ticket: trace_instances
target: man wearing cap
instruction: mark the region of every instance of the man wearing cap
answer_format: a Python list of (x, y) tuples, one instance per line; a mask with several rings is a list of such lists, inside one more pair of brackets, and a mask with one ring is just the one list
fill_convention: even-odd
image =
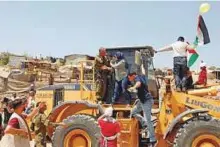
[(107, 80), (108, 82), (107, 77), (110, 73), (112, 69), (110, 66), (110, 62), (106, 56), (106, 50), (104, 48), (100, 48), (99, 51), (99, 56), (98, 54), (95, 58), (95, 72), (96, 76), (95, 74), (96, 86), (96, 94), (97, 100), (105, 101), (105, 98), (104, 100), (106, 93), (106, 88), (108, 84), (107, 82)]
[(187, 62), (187, 50), (193, 48), (186, 42), (185, 41), (184, 37), (180, 36), (175, 43), (172, 44), (164, 47), (158, 50), (159, 51), (155, 51), (156, 53), (159, 52), (169, 51), (173, 51), (173, 62), (174, 70), (175, 82), (177, 91), (186, 91), (186, 88), (182, 81), (186, 72)]

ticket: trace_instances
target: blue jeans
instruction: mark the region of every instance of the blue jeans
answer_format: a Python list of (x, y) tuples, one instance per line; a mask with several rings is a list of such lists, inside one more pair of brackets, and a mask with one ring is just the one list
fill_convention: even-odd
[(185, 87), (187, 89), (193, 89), (194, 88), (193, 84), (193, 80), (192, 76), (188, 77), (184, 77), (182, 80), (182, 87)]
[(177, 88), (186, 88), (184, 78), (186, 73), (187, 63), (187, 58), (185, 57), (174, 57), (174, 72), (173, 70), (175, 77), (175, 84)]
[[(133, 116), (139, 121), (140, 121), (141, 124), (143, 128), (147, 126), (149, 134), (150, 142), (152, 142), (156, 141), (155, 135), (154, 128), (153, 124), (151, 120), (151, 111), (153, 103), (153, 98), (149, 98), (151, 99), (147, 99), (144, 103), (141, 103), (140, 100), (132, 110), (131, 113), (132, 117)], [(140, 112), (143, 111), (144, 117), (140, 115)], [(150, 93), (149, 96), (151, 96)]]
[(112, 103), (114, 103), (119, 99), (120, 95), (122, 92), (122, 80), (120, 81), (115, 81), (114, 95), (113, 95), (112, 99)]
[(124, 79), (123, 77), (122, 84), (122, 92), (126, 102), (126, 104), (131, 104), (131, 95), (129, 91), (128, 90), (128, 86), (131, 85), (131, 84), (127, 77), (125, 77)]

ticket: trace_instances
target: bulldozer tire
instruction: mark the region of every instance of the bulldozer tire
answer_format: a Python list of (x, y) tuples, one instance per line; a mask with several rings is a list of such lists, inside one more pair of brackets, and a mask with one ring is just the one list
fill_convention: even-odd
[(193, 119), (184, 124), (179, 130), (174, 141), (174, 147), (220, 147), (220, 120), (212, 119), (208, 121), (203, 119), (195, 118), (193, 118)]
[(98, 147), (99, 145), (100, 133), (100, 129), (98, 125), (96, 120), (92, 117), (87, 115), (81, 114), (76, 115), (70, 116), (66, 119), (62, 121), (66, 124), (67, 124), (68, 127), (62, 128), (64, 127), (58, 126), (55, 130), (52, 139), (52, 146), (55, 147), (80, 147)]

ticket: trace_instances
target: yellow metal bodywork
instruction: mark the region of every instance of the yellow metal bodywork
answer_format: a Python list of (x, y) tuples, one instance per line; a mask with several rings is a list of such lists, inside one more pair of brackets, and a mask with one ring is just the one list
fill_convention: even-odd
[[(63, 101), (84, 100), (88, 101), (92, 103), (94, 103), (96, 100), (94, 86), (95, 88), (95, 80), (94, 73), (95, 71), (93, 69), (93, 73), (90, 75), (93, 77), (92, 80), (88, 80), (84, 79), (84, 63), (89, 63), (93, 65), (94, 67), (94, 61), (92, 60), (87, 60), (85, 61), (81, 61), (80, 64), (80, 78), (79, 82), (80, 86), (80, 90), (79, 91), (69, 90), (64, 90), (63, 93)], [(49, 105), (47, 112), (51, 112), (53, 104), (53, 100), (55, 96), (55, 90), (37, 90), (36, 96), (36, 101), (47, 101), (48, 107)], [(87, 89), (85, 85), (87, 83), (92, 83), (92, 90)]]
[[(158, 140), (158, 142), (157, 147), (167, 147), (169, 146), (169, 142), (173, 142), (176, 135), (176, 131), (178, 131), (174, 129), (171, 133), (170, 132), (165, 141), (164, 136), (169, 126), (176, 117), (180, 114), (184, 112), (189, 109), (203, 109), (208, 111), (207, 113), (216, 119), (220, 119), (220, 100), (213, 99), (209, 99), (204, 97), (192, 95), (181, 92), (176, 92), (172, 88), (170, 92), (166, 92), (166, 90), (163, 91), (163, 99), (161, 105), (160, 112), (158, 116), (158, 122), (156, 128), (156, 133)], [(182, 122), (182, 123), (191, 118), (193, 116), (190, 114), (186, 116), (185, 116), (178, 121)], [(215, 141), (220, 142), (220, 138)], [(194, 90), (195, 92), (193, 93), (196, 93), (196, 89)], [(199, 140), (202, 141), (204, 140)]]
[(201, 97), (190, 95), (187, 94), (174, 91), (173, 90), (171, 95), (171, 93), (165, 94), (163, 100), (160, 112), (158, 118), (159, 125), (157, 127), (160, 131), (156, 132), (162, 135), (164, 134), (168, 126), (173, 119), (181, 113), (187, 110), (187, 108), (198, 109), (199, 109), (203, 108), (199, 103), (203, 105), (205, 108), (205, 106), (209, 106), (213, 108), (213, 109), (204, 108), (205, 109), (203, 110), (208, 110), (208, 113), (215, 118), (220, 118), (220, 109), (219, 111), (220, 102), (219, 100), (209, 99), (208, 99)]
[(119, 118), (117, 119), (121, 126), (120, 125), (121, 129), (120, 136), (118, 141), (118, 145), (121, 147), (138, 147), (139, 145), (139, 125), (137, 120), (133, 118), (131, 119), (123, 119), (123, 118), (121, 119)]
[(64, 101), (79, 100), (94, 101), (95, 97), (95, 91), (83, 91), (85, 90), (79, 91), (65, 90), (64, 93)]
[[(94, 96), (95, 96), (95, 92), (93, 91), (91, 91), (83, 92), (83, 97), (81, 97), (81, 92), (78, 91), (66, 90), (64, 92), (64, 102), (67, 101), (78, 101), (76, 100), (80, 101), (83, 100), (87, 101), (91, 103), (94, 103), (94, 101), (92, 101)], [(36, 102), (44, 101), (47, 102), (47, 107), (46, 114), (49, 115), (53, 108), (54, 103), (53, 99), (54, 101), (54, 91), (52, 90), (40, 90), (42, 91), (37, 91), (36, 94)], [(83, 113), (88, 113), (88, 111), (83, 111)], [(74, 107), (75, 110), (77, 110), (77, 107)], [(72, 111), (71, 112), (76, 112), (74, 111), (70, 110)], [(90, 111), (89, 114), (91, 114)], [(71, 113), (73, 114), (75, 113)]]

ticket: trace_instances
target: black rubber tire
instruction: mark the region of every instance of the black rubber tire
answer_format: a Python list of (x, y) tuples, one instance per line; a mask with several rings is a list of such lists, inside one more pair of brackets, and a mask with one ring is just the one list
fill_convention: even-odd
[[(211, 134), (219, 138), (220, 141), (220, 120), (213, 119), (209, 120), (205, 120), (200, 118), (193, 118), (182, 126), (179, 130), (174, 141), (174, 147), (192, 147), (192, 144), (195, 138), (202, 134), (206, 133), (207, 134)], [(218, 144), (216, 147), (220, 147)]]
[(70, 116), (66, 119), (63, 120), (64, 123), (68, 125), (68, 127), (64, 128), (60, 126), (57, 127), (54, 132), (52, 139), (52, 146), (55, 147), (64, 147), (64, 139), (67, 134), (71, 131), (75, 129), (81, 129), (87, 132), (91, 139), (92, 147), (98, 147), (99, 145), (99, 140), (101, 135), (100, 134), (100, 129), (98, 125), (96, 120), (92, 117), (88, 115), (81, 114), (77, 114), (77, 115)]

